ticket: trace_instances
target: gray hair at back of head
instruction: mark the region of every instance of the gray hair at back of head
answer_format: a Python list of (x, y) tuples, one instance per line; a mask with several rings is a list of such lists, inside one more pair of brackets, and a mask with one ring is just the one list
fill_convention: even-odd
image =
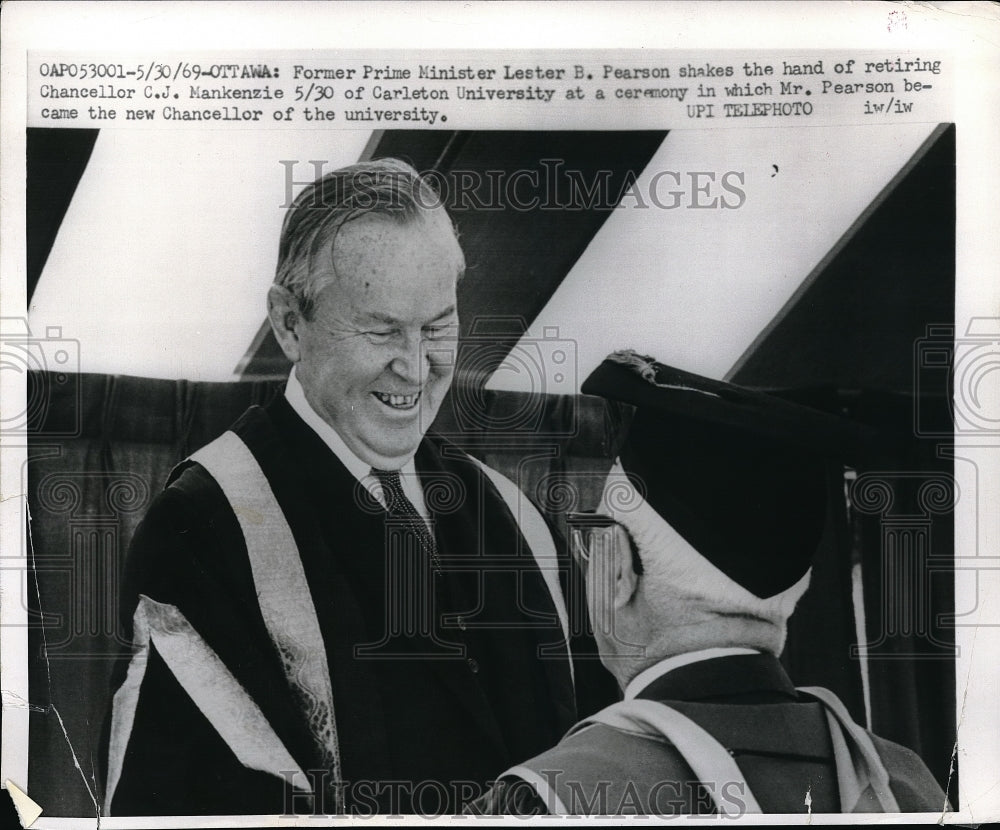
[[(441, 199), (427, 177), (420, 174), (409, 164), (394, 158), (384, 158), (351, 165), (329, 173), (308, 186), (297, 196), (286, 215), (281, 232), (278, 261), (274, 283), (287, 288), (299, 302), (300, 312), (309, 320), (318, 294), (336, 276), (332, 253), (337, 234), (346, 222), (368, 215), (386, 216), (400, 223), (413, 221), (425, 210), (440, 207)], [(325, 252), (329, 257), (328, 268), (315, 268), (317, 256)]]

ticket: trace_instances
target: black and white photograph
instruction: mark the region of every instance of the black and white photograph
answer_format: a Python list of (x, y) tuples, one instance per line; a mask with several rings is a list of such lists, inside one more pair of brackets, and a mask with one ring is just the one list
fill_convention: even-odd
[(1000, 114), (1000, 13), (991, 5), (916, 6), (899, 3), (133, 3), (9, 3), (4, 9), (0, 611), (3, 811), (28, 828), (251, 826), (525, 821), (838, 822), (980, 823), (1000, 819), (997, 629), (1000, 625), (1000, 291), (995, 123)]

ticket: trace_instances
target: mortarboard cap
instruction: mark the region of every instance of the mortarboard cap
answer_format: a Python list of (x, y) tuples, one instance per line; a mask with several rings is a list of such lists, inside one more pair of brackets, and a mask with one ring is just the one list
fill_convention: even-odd
[(830, 414), (781, 399), (776, 396), (678, 370), (627, 350), (610, 355), (583, 383), (581, 392), (633, 405), (636, 410), (616, 449), (624, 470), (650, 506), (714, 566), (755, 595), (764, 599), (794, 585), (807, 572), (825, 526), (830, 460), (847, 461), (875, 437), (862, 426)]

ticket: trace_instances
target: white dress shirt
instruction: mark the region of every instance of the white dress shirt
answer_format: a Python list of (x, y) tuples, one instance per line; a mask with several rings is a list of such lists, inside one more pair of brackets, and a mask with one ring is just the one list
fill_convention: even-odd
[(624, 695), (625, 700), (633, 699), (654, 681), (673, 670), (692, 663), (724, 656), (758, 654), (758, 650), (741, 647), (715, 647), (685, 653), (668, 657), (647, 668), (634, 677), (625, 688)]
[[(374, 497), (385, 507), (381, 486), (375, 476), (371, 474), (372, 467), (358, 457), (349, 449), (335, 429), (328, 424), (319, 416), (308, 402), (293, 366), (285, 391), (285, 396), (289, 404), (308, 426), (319, 436), (355, 479), (362, 483)], [(399, 470), (402, 488), (407, 497), (424, 520), (429, 522), (430, 518), (412, 457)]]

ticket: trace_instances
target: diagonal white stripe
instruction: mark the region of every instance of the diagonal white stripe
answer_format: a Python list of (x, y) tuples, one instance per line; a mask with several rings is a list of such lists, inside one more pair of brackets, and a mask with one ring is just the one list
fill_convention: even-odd
[(291, 774), (293, 782), (301, 789), (311, 791), (308, 781), (257, 705), (224, 664), (175, 606), (160, 603), (142, 594), (134, 616), (134, 636), (136, 649), (128, 669), (126, 680), (114, 695), (109, 755), (109, 769), (104, 815), (111, 815), (111, 805), (121, 774), (125, 754), (131, 734), (150, 646), (154, 645), (175, 678), (244, 766), (283, 778)]
[[(801, 687), (797, 690), (822, 702), (826, 710), (828, 723), (835, 747), (839, 745), (850, 750), (848, 758), (837, 757), (837, 770), (842, 800), (849, 788), (857, 791), (854, 802), (841, 804), (842, 812), (852, 812), (859, 798), (869, 785), (884, 812), (899, 812), (899, 808), (890, 786), (890, 776), (867, 732), (854, 722), (841, 700), (830, 690), (820, 687)], [(854, 781), (849, 787), (845, 785), (845, 778), (853, 775)]]
[(337, 798), (342, 775), (332, 689), (324, 642), (294, 536), (267, 479), (249, 448), (234, 432), (228, 431), (217, 439), (191, 456), (211, 474), (226, 495), (243, 532), (264, 622), (282, 659), (286, 677), (301, 699), (310, 728), (330, 769), (332, 792)]

